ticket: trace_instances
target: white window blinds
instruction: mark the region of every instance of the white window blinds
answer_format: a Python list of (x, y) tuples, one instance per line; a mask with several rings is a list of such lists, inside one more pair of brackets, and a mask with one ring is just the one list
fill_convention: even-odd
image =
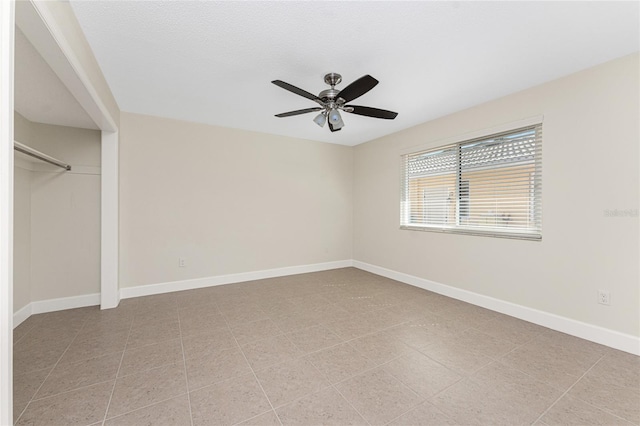
[(542, 125), (538, 124), (520, 129), (423, 151), (402, 156), (402, 177), (401, 228), (416, 229), (534, 239), (541, 239), (542, 217), (541, 193), (542, 185)]

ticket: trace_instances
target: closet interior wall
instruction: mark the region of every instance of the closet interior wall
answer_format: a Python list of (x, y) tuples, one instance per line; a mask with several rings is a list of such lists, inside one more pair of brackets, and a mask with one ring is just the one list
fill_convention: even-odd
[(14, 121), (15, 140), (72, 165), (72, 172), (16, 153), (15, 162), (14, 203), (14, 313), (19, 311), (31, 303), (95, 295), (97, 301), (100, 290), (100, 150), (101, 136), (99, 131), (38, 123), (29, 121), (16, 112)]

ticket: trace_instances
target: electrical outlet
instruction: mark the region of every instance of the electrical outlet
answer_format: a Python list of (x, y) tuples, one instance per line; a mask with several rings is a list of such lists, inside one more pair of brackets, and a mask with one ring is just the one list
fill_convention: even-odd
[(186, 267), (186, 259), (181, 257), (178, 260), (178, 266), (183, 268)]
[(601, 304), (606, 305), (610, 305), (611, 300), (611, 296), (609, 291), (602, 290), (598, 290), (597, 294), (598, 298), (598, 303)]

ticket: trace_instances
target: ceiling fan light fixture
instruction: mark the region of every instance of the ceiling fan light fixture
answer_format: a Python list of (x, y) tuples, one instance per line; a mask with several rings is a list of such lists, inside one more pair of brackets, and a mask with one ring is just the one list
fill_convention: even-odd
[(325, 124), (327, 120), (327, 115), (326, 111), (322, 111), (321, 113), (316, 116), (313, 120), (318, 126), (323, 127), (324, 127)]
[(338, 130), (342, 128), (344, 125), (344, 123), (340, 114), (338, 110), (334, 108), (329, 111), (329, 115), (328, 118), (334, 129)]

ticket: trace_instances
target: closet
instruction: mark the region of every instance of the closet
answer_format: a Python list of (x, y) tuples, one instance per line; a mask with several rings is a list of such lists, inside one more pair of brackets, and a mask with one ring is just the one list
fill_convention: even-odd
[(101, 133), (70, 93), (20, 30), (16, 28), (15, 63), (14, 173), (14, 326), (18, 325), (32, 314), (75, 307), (100, 304), (100, 173)]

